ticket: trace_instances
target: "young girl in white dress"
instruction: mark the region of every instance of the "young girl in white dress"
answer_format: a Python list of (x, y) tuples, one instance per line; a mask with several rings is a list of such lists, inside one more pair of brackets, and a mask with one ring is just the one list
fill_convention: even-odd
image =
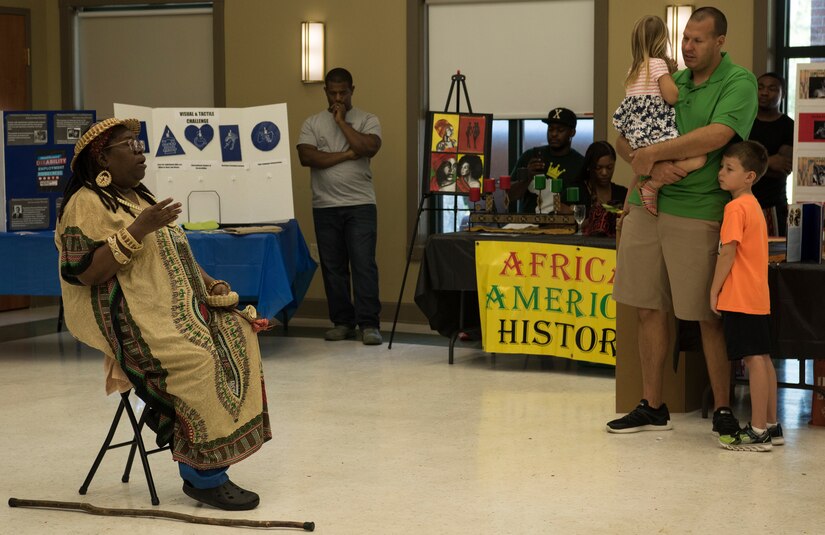
[[(626, 96), (613, 115), (613, 123), (618, 132), (626, 139), (633, 150), (678, 137), (674, 105), (678, 102), (679, 91), (671, 75), (676, 69), (675, 63), (668, 55), (668, 33), (664, 22), (659, 16), (646, 16), (639, 19), (634, 26), (631, 39), (633, 61), (625, 81)], [(657, 200), (659, 187), (645, 177), (637, 177), (631, 189), (637, 186), (644, 207), (653, 215), (658, 215)], [(690, 172), (703, 166), (706, 160), (705, 155), (673, 162), (685, 171)]]

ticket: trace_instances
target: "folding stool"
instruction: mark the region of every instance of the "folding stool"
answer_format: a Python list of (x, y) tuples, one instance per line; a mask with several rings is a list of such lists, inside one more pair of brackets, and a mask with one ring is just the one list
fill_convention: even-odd
[[(126, 484), (129, 480), (130, 474), (136, 450), (139, 452), (153, 505), (159, 505), (159, 501), (148, 461), (148, 455), (170, 449), (169, 445), (146, 451), (141, 435), (141, 431), (145, 423), (147, 411), (144, 409), (139, 422), (134, 415), (129, 398), (130, 390), (121, 394), (121, 401), (118, 407), (108, 434), (83, 484), (79, 490), (79, 494), (85, 495), (90, 484), (105, 454), (108, 450), (126, 446), (131, 446), (125, 469), (121, 480)], [(130, 440), (112, 445), (111, 443), (121, 418), (124, 408), (135, 436)]]

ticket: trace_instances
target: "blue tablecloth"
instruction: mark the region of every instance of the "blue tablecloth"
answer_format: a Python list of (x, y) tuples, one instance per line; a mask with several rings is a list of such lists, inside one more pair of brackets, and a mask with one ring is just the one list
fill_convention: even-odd
[[(187, 232), (188, 239), (196, 259), (206, 272), (216, 278), (227, 280), (243, 301), (255, 303), (260, 317), (288, 319), (292, 316), (306, 293), (317, 266), (310, 256), (303, 236), (296, 221), (290, 220), (279, 234), (261, 234), (231, 235), (223, 233)], [(60, 296), (61, 292), (58, 277), (58, 260), (52, 231), (0, 233), (0, 295)]]

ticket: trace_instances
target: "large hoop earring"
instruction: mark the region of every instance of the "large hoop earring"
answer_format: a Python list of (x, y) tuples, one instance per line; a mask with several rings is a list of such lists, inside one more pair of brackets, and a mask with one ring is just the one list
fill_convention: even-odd
[(108, 170), (104, 170), (100, 171), (96, 177), (95, 181), (98, 186), (102, 188), (106, 187), (110, 184), (112, 179), (111, 175)]

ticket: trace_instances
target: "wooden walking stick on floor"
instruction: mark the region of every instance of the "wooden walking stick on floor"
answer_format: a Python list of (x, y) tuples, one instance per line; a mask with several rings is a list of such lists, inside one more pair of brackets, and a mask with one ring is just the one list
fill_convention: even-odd
[(79, 511), (94, 515), (107, 516), (142, 517), (171, 519), (191, 523), (218, 526), (264, 528), (283, 528), (300, 529), (311, 532), (316, 528), (314, 522), (281, 521), (260, 521), (241, 519), (230, 519), (201, 517), (180, 513), (161, 510), (131, 509), (101, 508), (87, 503), (40, 500), (17, 499), (12, 497), (8, 501), (9, 507), (44, 508)]

